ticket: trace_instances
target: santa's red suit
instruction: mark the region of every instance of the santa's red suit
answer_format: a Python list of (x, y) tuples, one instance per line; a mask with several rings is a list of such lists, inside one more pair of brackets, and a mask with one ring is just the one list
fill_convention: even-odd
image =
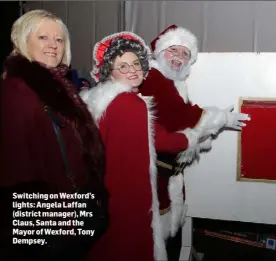
[[(154, 96), (155, 107), (157, 116), (157, 121), (169, 131), (177, 131), (195, 127), (202, 117), (203, 109), (196, 105), (192, 105), (187, 98), (187, 93), (185, 81), (181, 81), (175, 82), (165, 77), (159, 64), (155, 60), (151, 60), (151, 69), (147, 78), (141, 86), (140, 91), (144, 96)], [(158, 193), (160, 204), (160, 211), (165, 239), (175, 236), (178, 230), (184, 223), (186, 209), (184, 204), (185, 194), (184, 180), (182, 171), (176, 171), (181, 166), (176, 162), (177, 154), (163, 153), (157, 153), (158, 179)], [(183, 45), (191, 51), (191, 59), (196, 58), (197, 54), (196, 38), (188, 31), (182, 28), (178, 28), (175, 26), (171, 26), (161, 33), (151, 44), (153, 51), (158, 53), (173, 45)]]
[[(203, 109), (196, 105), (193, 105), (189, 102), (185, 77), (181, 80), (173, 80), (173, 77), (169, 77), (164, 68), (162, 63), (156, 59), (151, 61), (151, 69), (147, 78), (142, 85), (140, 89), (141, 94), (147, 96), (153, 96), (156, 104), (155, 108), (157, 116), (157, 121), (169, 131), (174, 131), (187, 130), (186, 134), (189, 141), (194, 140), (198, 142), (191, 142), (186, 150), (180, 154), (162, 153), (157, 153), (158, 179), (158, 193), (160, 204), (160, 209), (163, 231), (165, 239), (173, 238), (183, 225), (185, 220), (186, 208), (184, 203), (185, 199), (183, 169), (186, 164), (194, 160), (202, 149), (211, 149), (211, 134), (216, 134), (222, 128), (227, 125), (230, 118), (239, 125), (238, 120), (240, 115), (232, 115), (215, 107)], [(156, 57), (166, 49), (172, 46), (185, 46), (190, 52), (189, 66), (193, 64), (196, 60), (198, 52), (197, 45), (197, 39), (189, 30), (173, 25), (165, 30), (156, 38), (151, 42), (152, 50)], [(208, 137), (204, 142), (200, 143), (201, 137)], [(246, 119), (247, 116), (241, 114), (241, 119)], [(228, 124), (231, 126), (236, 124)]]
[[(238, 113), (232, 113), (231, 110), (222, 110), (216, 107), (202, 108), (189, 102), (187, 88), (185, 80), (172, 80), (174, 77), (169, 77), (162, 65), (156, 59), (151, 61), (151, 69), (147, 78), (143, 83), (140, 89), (141, 94), (147, 96), (153, 96), (156, 104), (155, 109), (157, 116), (157, 121), (169, 131), (179, 131), (183, 129), (189, 141), (189, 145), (186, 151), (179, 154), (165, 153), (157, 153), (158, 178), (159, 182), (158, 187), (158, 193), (160, 204), (160, 211), (165, 240), (166, 238), (175, 236), (177, 232), (184, 224), (186, 209), (184, 203), (185, 198), (182, 168), (178, 172), (179, 163), (181, 167), (194, 160), (202, 149), (211, 149), (212, 134), (216, 134), (224, 127), (228, 127), (239, 130), (246, 124), (240, 121), (250, 120), (249, 115)], [(187, 69), (196, 61), (198, 52), (196, 37), (187, 29), (172, 25), (165, 30), (156, 38), (151, 43), (152, 50), (156, 58), (163, 51), (172, 46), (185, 46), (190, 52), (190, 58)], [(204, 137), (204, 142), (200, 139)]]
[(119, 83), (108, 82), (91, 89), (82, 96), (98, 125), (106, 150), (106, 170), (105, 183), (110, 194), (109, 204), (110, 220), (110, 227), (106, 233), (93, 248), (90, 254), (91, 260), (112, 260), (116, 261), (143, 260), (151, 261), (156, 260), (167, 260), (165, 244), (160, 221), (159, 205), (156, 182), (156, 150), (174, 153), (187, 148), (187, 139), (182, 133), (169, 133), (160, 126), (155, 124), (153, 120), (154, 116), (151, 111), (152, 99), (147, 97), (141, 97), (134, 93), (130, 92), (130, 87)]

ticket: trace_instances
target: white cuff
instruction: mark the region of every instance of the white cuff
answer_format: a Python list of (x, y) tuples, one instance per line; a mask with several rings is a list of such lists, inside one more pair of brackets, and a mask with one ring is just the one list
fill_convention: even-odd
[(184, 201), (183, 197), (184, 197), (183, 193), (184, 181), (184, 177), (182, 173), (181, 173), (176, 176), (174, 176), (170, 177), (169, 182), (169, 195), (171, 202), (171, 237), (175, 236), (178, 230), (182, 225), (182, 219), (184, 208)]
[(207, 137), (211, 135), (215, 135), (226, 125), (227, 121), (227, 114), (225, 111), (215, 107), (207, 107), (205, 108), (204, 109), (204, 113), (201, 118), (199, 122), (195, 128), (199, 133), (200, 131), (200, 137)]
[(177, 161), (179, 164), (184, 163), (191, 163), (194, 159), (198, 157), (199, 153), (199, 149), (198, 142), (199, 133), (194, 129), (188, 128), (183, 131), (179, 131), (179, 132), (184, 134), (187, 137), (188, 141), (188, 148), (184, 151), (179, 153), (177, 159)]

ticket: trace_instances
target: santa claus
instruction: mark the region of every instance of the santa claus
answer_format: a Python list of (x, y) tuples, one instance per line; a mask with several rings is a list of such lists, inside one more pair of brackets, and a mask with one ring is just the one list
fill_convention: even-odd
[[(178, 131), (186, 129), (186, 135), (190, 143), (188, 149), (178, 154), (162, 153), (157, 153), (157, 162), (159, 183), (158, 186), (158, 192), (160, 204), (160, 210), (165, 236), (168, 242), (177, 236), (181, 239), (181, 229), (184, 223), (186, 209), (184, 203), (185, 198), (184, 187), (183, 169), (186, 164), (191, 162), (198, 157), (199, 153), (202, 149), (210, 149), (212, 137), (225, 127), (238, 130), (247, 125), (243, 122), (251, 119), (245, 114), (232, 112), (233, 108), (222, 110), (215, 107), (201, 108), (197, 105), (192, 105), (189, 100), (187, 91), (186, 80), (190, 72), (191, 65), (196, 61), (198, 53), (197, 40), (195, 36), (188, 30), (184, 28), (172, 25), (157, 36), (151, 43), (152, 52), (154, 56), (150, 63), (151, 69), (147, 78), (143, 83), (140, 89), (142, 95), (154, 97), (156, 104), (157, 122), (170, 131)], [(168, 251), (170, 261), (170, 248)], [(178, 256), (174, 259), (178, 260)]]

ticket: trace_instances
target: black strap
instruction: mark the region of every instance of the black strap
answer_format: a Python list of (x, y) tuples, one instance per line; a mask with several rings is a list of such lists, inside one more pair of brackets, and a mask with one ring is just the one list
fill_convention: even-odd
[(53, 112), (49, 107), (45, 106), (45, 109), (47, 112), (52, 121), (53, 126), (56, 136), (57, 140), (59, 144), (60, 150), (62, 156), (63, 162), (65, 166), (66, 170), (66, 174), (73, 184), (74, 188), (76, 188), (76, 186), (72, 175), (71, 170), (70, 164), (67, 157), (66, 148), (60, 132), (60, 128), (61, 124), (60, 120), (55, 116)]
[(182, 166), (178, 164), (176, 160), (177, 156), (177, 154), (165, 153), (159, 153), (161, 152), (157, 153), (157, 166), (158, 174), (161, 174), (164, 178), (168, 179), (172, 176), (175, 176), (182, 172)]

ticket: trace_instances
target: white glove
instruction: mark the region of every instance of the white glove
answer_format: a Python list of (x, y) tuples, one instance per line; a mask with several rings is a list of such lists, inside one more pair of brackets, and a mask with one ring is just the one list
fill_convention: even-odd
[(249, 121), (251, 120), (248, 114), (233, 112), (234, 106), (231, 106), (225, 110), (226, 112), (227, 119), (226, 122), (225, 127), (231, 128), (237, 130), (241, 130), (242, 128), (243, 127), (247, 124), (241, 121)]

